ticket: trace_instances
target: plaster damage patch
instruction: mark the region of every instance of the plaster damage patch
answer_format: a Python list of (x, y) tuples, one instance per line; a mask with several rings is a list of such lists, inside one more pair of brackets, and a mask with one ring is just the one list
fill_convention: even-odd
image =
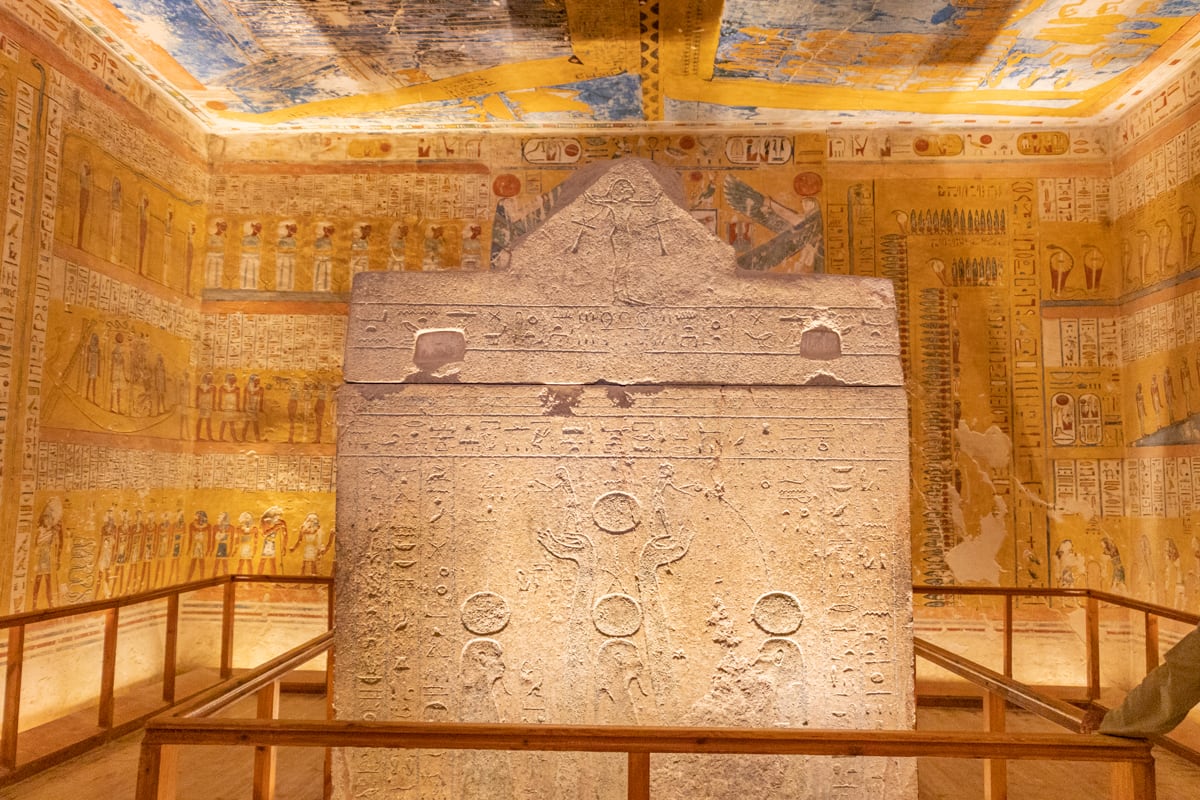
[(956, 583), (983, 583), (999, 585), (1002, 569), (996, 555), (1008, 534), (1008, 508), (1002, 497), (996, 493), (989, 472), (1006, 469), (1011, 459), (1012, 445), (1008, 437), (995, 425), (981, 433), (970, 429), (966, 422), (960, 420), (956, 433), (961, 457), (959, 462), (965, 473), (967, 465), (975, 465), (975, 475), (964, 475), (964, 486), (978, 485), (991, 496), (991, 509), (988, 513), (976, 514), (969, 518), (968, 505), (953, 486), (948, 487), (952, 516), (961, 541), (946, 552), (945, 560), (953, 575)]

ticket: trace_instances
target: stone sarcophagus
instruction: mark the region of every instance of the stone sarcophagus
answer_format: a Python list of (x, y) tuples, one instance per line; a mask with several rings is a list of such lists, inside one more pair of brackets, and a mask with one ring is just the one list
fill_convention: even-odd
[[(732, 250), (679, 207), (673, 174), (627, 159), (580, 172), (560, 189), (558, 210), (513, 248), (507, 269), (477, 274), (362, 274), (355, 281), (339, 419), (336, 710), (346, 719), (899, 729), (913, 726), (907, 414), (891, 285), (875, 279), (738, 273)], [(619, 798), (624, 792), (624, 758), (605, 755), (363, 751), (342, 752), (334, 778), (340, 798)], [(657, 798), (739, 798), (754, 795), (852, 798), (915, 797), (915, 768), (905, 760), (663, 756), (652, 759), (652, 795)]]

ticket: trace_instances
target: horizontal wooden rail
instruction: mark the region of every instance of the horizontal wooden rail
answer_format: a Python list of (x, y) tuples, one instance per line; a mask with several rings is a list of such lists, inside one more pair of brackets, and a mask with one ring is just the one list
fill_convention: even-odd
[[(1159, 664), (1159, 620), (1166, 619), (1190, 625), (1200, 625), (1200, 615), (1097, 590), (1044, 587), (940, 586), (914, 584), (913, 596), (935, 594), (943, 596), (990, 596), (1004, 599), (1002, 653), (1005, 672), (1003, 676), (969, 662), (918, 638), (914, 643), (916, 652), (986, 690), (985, 706), (1002, 698), (1072, 730), (1078, 730), (1082, 712), (1011, 680), (1013, 657), (1013, 600), (1020, 597), (1060, 597), (1085, 600), (1085, 695), (1090, 706), (1101, 711), (1106, 710), (1096, 702), (1101, 695), (1100, 652), (1100, 603), (1140, 614), (1144, 628), (1144, 660), (1147, 673)], [(1171, 734), (1151, 738), (1154, 743), (1200, 766), (1200, 751)]]
[[(0, 617), (0, 629), (7, 629), (8, 647), (3, 711), (0, 715), (0, 787), (12, 783), (137, 728), (148, 718), (168, 707), (176, 700), (176, 664), (181, 595), (215, 587), (224, 587), (224, 603), (227, 613), (222, 614), (220, 641), (224, 644), (221, 658), (222, 678), (232, 675), (232, 651), (235, 605), (232, 601), (238, 585), (248, 583), (323, 585), (332, 596), (332, 578), (325, 576), (238, 575), (215, 577), (109, 599)], [(99, 614), (104, 622), (96, 728), (88, 733), (68, 720), (61, 728), (72, 731), (59, 739), (43, 739), (54, 745), (31, 748), (34, 752), (18, 758), (21, 682), (28, 624)], [(115, 700), (119, 626), (122, 609), (141, 604), (165, 600), (164, 652), (162, 682), (162, 707), (117, 719)], [(311, 654), (310, 659), (329, 647), (332, 634), (326, 634), (326, 641)], [(236, 686), (221, 684), (222, 692), (232, 691)], [(51, 722), (41, 731), (43, 735), (57, 723)], [(272, 678), (266, 678), (257, 685), (272, 684)]]
[(1038, 715), (1065, 728), (1078, 732), (1085, 714), (1082, 710), (1066, 702), (1035, 691), (1029, 687), (1001, 674), (966, 659), (916, 636), (914, 642), (914, 653), (990, 692), (998, 695), (1006, 701)]
[(995, 758), (1015, 760), (1054, 760), (1152, 763), (1151, 746), (1144, 741), (1111, 737), (1037, 733), (940, 732), (901, 730), (748, 729), (717, 727), (622, 726), (475, 723), (383, 722), (316, 720), (199, 719), (160, 716), (147, 724), (144, 742), (155, 746), (177, 744), (538, 751), (812, 755), (821, 756)]
[(329, 576), (264, 575), (234, 574), (215, 577), (112, 598), (15, 614), (0, 616), (0, 629), (100, 612), (168, 598), (228, 583), (265, 583), (331, 585), (334, 580)]
[(333, 645), (334, 631), (328, 631), (268, 661), (246, 674), (234, 677), (201, 692), (188, 701), (172, 709), (170, 717), (204, 717), (256, 692), (329, 649)]
[(921, 584), (913, 584), (913, 595), (941, 594), (946, 595), (1011, 597), (1054, 597), (1087, 599), (1091, 598), (1110, 605), (1151, 614), (1159, 617), (1193, 625), (1200, 625), (1200, 615), (1099, 590), (1040, 587), (960, 586), (956, 585), (936, 586)]

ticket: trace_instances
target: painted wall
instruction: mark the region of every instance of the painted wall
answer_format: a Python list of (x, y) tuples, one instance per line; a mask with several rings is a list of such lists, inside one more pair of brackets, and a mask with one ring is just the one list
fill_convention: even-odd
[(119, 62), (90, 70), (97, 59), (76, 27), (29, 3), (3, 39), (3, 137), (6, 142), (6, 206), (5, 321), (13, 362), (5, 371), (4, 546), (3, 608), (16, 611), (103, 598), (224, 572), (329, 571), (332, 530), (332, 444), (317, 432), (337, 376), (341, 315), (276, 304), (245, 323), (275, 337), (260, 377), (254, 357), (227, 349), (228, 311), (203, 305), (204, 271), (211, 260), (207, 141), (184, 115), (161, 113), (161, 100)]
[[(996, 126), (931, 132), (905, 128), (797, 133), (780, 129), (532, 129), (509, 133), (432, 129), (407, 135), (240, 135), (209, 141), (183, 114), (66, 20), (32, 1), (0, 12), (0, 177), (6, 197), (0, 256), (0, 403), (4, 471), (0, 475), (0, 606), (9, 612), (104, 597), (226, 571), (328, 572), (332, 562), (334, 414), (349, 288), (356, 272), (391, 269), (422, 271), (503, 269), (511, 245), (547, 217), (566, 178), (587, 164), (632, 155), (650, 158), (678, 172), (691, 213), (733, 244), (745, 269), (883, 275), (897, 282), (912, 418), (914, 579), (922, 582), (1098, 587), (1193, 610), (1200, 609), (1200, 545), (1196, 530), (1200, 396), (1195, 220), (1200, 152), (1193, 79), (1146, 101), (1113, 129)], [(511, 319), (530, 340), (553, 333), (551, 320)], [(712, 327), (697, 336), (746, 336), (749, 332)], [(933, 593), (916, 603), (937, 610), (945, 599)], [(798, 491), (796, 514), (817, 499)]]

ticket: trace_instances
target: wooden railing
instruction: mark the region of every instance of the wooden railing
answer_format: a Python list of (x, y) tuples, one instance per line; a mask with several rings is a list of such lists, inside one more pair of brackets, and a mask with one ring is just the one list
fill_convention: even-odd
[[(533, 725), (278, 720), (280, 678), (331, 647), (333, 633), (326, 633), (247, 674), (232, 678), (232, 639), (235, 584), (241, 580), (292, 581), (296, 578), (235, 576), (69, 609), (21, 615), (4, 620), (20, 654), (21, 634), (14, 637), (12, 628), (70, 613), (109, 612), (125, 605), (175, 596), (173, 613), (168, 607), (168, 638), (177, 635), (178, 593), (225, 583), (220, 674), (227, 680), (147, 723), (139, 768), (137, 800), (173, 800), (178, 748), (188, 744), (254, 746), (254, 800), (273, 800), (275, 748), (282, 745), (326, 748), (326, 787), (328, 796), (328, 751), (335, 747), (604, 752), (624, 752), (629, 762), (628, 798), (648, 799), (650, 754), (665, 753), (968, 758), (985, 761), (985, 797), (1000, 800), (1006, 795), (1006, 761), (1015, 760), (1112, 762), (1111, 796), (1120, 800), (1154, 800), (1154, 765), (1148, 741), (1071, 734), (1010, 734), (1004, 731), (1005, 708), (1010, 703), (1026, 708), (1071, 730), (1078, 730), (1083, 713), (1079, 707), (1040, 693), (1013, 679), (1013, 621), (1015, 600), (1020, 597), (1072, 598), (1085, 606), (1085, 700), (1094, 702), (1100, 692), (1100, 607), (1103, 602), (1144, 614), (1147, 668), (1158, 663), (1158, 620), (1163, 618), (1196, 625), (1200, 616), (1090, 590), (914, 586), (914, 594), (998, 596), (1004, 598), (1002, 668), (998, 673), (917, 638), (914, 652), (985, 689), (984, 718), (989, 730), (976, 733), (897, 730), (877, 731)], [(252, 693), (258, 697), (257, 720), (213, 719), (207, 716)], [(106, 631), (116, 627), (116, 614), (106, 618)], [(106, 639), (105, 658), (116, 652)], [(164, 698), (169, 680), (164, 669)]]
[[(147, 723), (140, 759), (136, 800), (174, 800), (179, 748), (190, 745), (254, 746), (253, 800), (274, 800), (275, 747), (284, 746), (326, 748), (326, 798), (330, 794), (329, 747), (626, 753), (628, 799), (650, 800), (650, 754), (733, 754), (964, 758), (985, 760), (985, 796), (997, 800), (1004, 796), (1003, 767), (1010, 760), (1111, 762), (1113, 766), (1110, 796), (1116, 800), (1155, 800), (1155, 771), (1149, 743), (1133, 740), (1065, 734), (1010, 734), (994, 731), (976, 733), (897, 730), (862, 731), (677, 727), (375, 722), (338, 720), (277, 720), (279, 678), (331, 645), (332, 633), (313, 640), (247, 675), (225, 682), (194, 701)], [(1061, 715), (1063, 721), (1077, 725), (1081, 711), (1045, 698), (1034, 701), (1018, 684), (993, 674), (989, 678), (1006, 699), (1028, 707), (1042, 705)], [(254, 692), (258, 695), (258, 718), (251, 720), (207, 717)], [(921, 641), (916, 652), (953, 666), (970, 663)]]
[[(914, 595), (997, 597), (1003, 599), (1002, 645), (1001, 649), (1002, 671), (999, 675), (983, 668), (964, 671), (946, 663), (938, 664), (988, 690), (985, 700), (985, 720), (993, 730), (1003, 723), (1003, 715), (996, 713), (995, 705), (1014, 683), (1013, 679), (1014, 637), (1014, 603), (1020, 597), (1057, 598), (1082, 602), (1085, 612), (1085, 683), (1080, 687), (1085, 703), (1104, 709), (1098, 702), (1101, 692), (1100, 666), (1101, 660), (1100, 609), (1102, 603), (1143, 615), (1145, 672), (1149, 672), (1160, 664), (1159, 619), (1166, 619), (1194, 626), (1200, 624), (1200, 615), (1137, 600), (1111, 593), (1087, 589), (935, 586), (913, 585)], [(1066, 727), (1077, 730), (1081, 712), (1076, 711), (1072, 721), (1063, 716), (1071, 706), (1025, 688), (1030, 701), (1020, 705)], [(1169, 735), (1151, 737), (1152, 742), (1196, 764), (1200, 764), (1200, 752)], [(918, 643), (918, 654), (937, 662), (946, 660), (945, 650), (939, 655), (932, 650), (921, 651)], [(1058, 710), (1052, 710), (1049, 704), (1055, 704)], [(1017, 702), (1013, 697), (1007, 697), (1009, 702)], [(988, 715), (989, 702), (994, 707)]]
[[(0, 630), (7, 629), (6, 676), (3, 713), (0, 717), (0, 785), (10, 783), (91, 747), (135, 729), (148, 718), (177, 702), (177, 668), (180, 603), (182, 595), (223, 585), (219, 665), (220, 678), (229, 678), (233, 672), (233, 648), (238, 584), (252, 582), (327, 585), (327, 625), (332, 626), (332, 579), (325, 576), (226, 575), (109, 599), (0, 617)], [(18, 764), (18, 747), (21, 706), (22, 675), (25, 664), (25, 641), (27, 627), (33, 624), (82, 616), (102, 613), (104, 627), (95, 731), (81, 738), (73, 739)], [(140, 604), (166, 600), (166, 609), (161, 704), (120, 724), (115, 724), (115, 703), (119, 621), (123, 610)]]
[(1024, 587), (946, 586), (913, 585), (914, 595), (1003, 597), (1003, 643), (1002, 648), (1003, 674), (1011, 678), (1013, 666), (1013, 616), (1015, 599), (1023, 597), (1059, 598), (1085, 602), (1085, 612), (1087, 697), (1094, 700), (1099, 697), (1100, 644), (1099, 629), (1099, 610), (1102, 603), (1143, 613), (1144, 619), (1145, 647), (1145, 662), (1147, 672), (1159, 664), (1160, 656), (1159, 651), (1158, 620), (1162, 618), (1193, 625), (1200, 624), (1200, 615), (1153, 604), (1098, 590)]

